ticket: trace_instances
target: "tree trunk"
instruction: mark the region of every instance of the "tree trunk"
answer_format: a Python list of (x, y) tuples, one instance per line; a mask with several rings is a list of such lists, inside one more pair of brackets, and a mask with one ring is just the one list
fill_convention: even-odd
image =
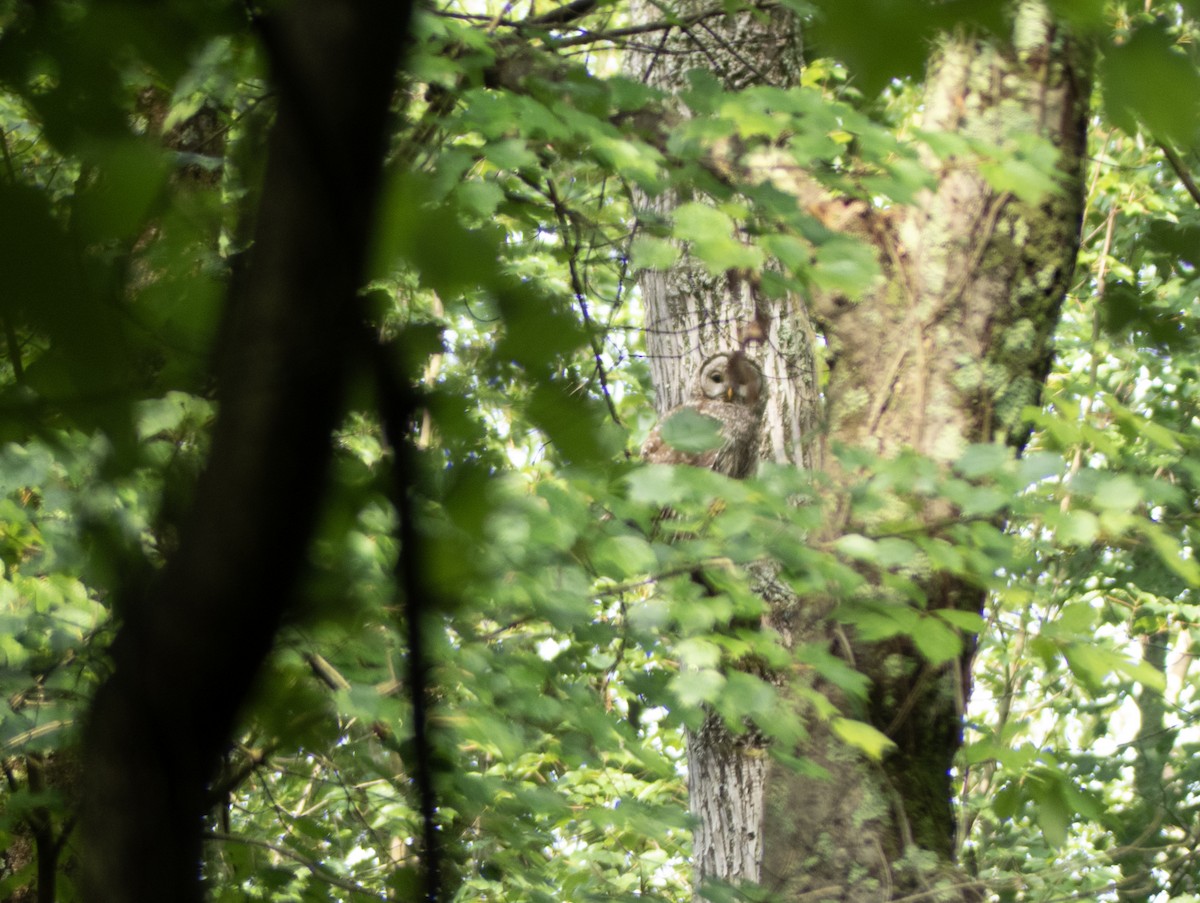
[[(638, 276), (645, 310), (647, 354), (656, 390), (656, 407), (660, 415), (680, 403), (704, 360), (716, 352), (737, 349), (741, 332), (755, 318), (756, 308), (768, 312), (770, 327), (756, 359), (764, 374), (769, 394), (760, 454), (763, 459), (807, 467), (817, 396), (812, 336), (803, 306), (764, 299), (751, 283), (732, 274), (714, 275), (685, 254), (670, 271), (645, 271)], [(696, 888), (709, 879), (735, 883), (761, 880), (763, 795), (767, 765), (760, 739), (735, 736), (718, 716), (709, 712), (701, 728), (688, 732), (689, 807), (696, 820), (693, 843)], [(672, 95), (687, 85), (686, 73), (695, 68), (714, 73), (728, 90), (756, 84), (790, 85), (800, 70), (800, 46), (793, 16), (777, 9), (765, 17), (704, 15), (715, 8), (704, 0), (682, 0), (671, 8), (686, 23), (625, 57), (626, 72)], [(677, 200), (668, 193), (652, 199), (640, 194), (633, 199), (642, 216), (668, 217)], [(663, 17), (663, 7), (634, 0), (632, 10), (634, 21), (655, 21)]]
[[(1135, 756), (1133, 764), (1134, 784), (1133, 798), (1121, 817), (1120, 845), (1116, 860), (1122, 873), (1117, 895), (1120, 903), (1148, 900), (1167, 890), (1158, 858), (1164, 844), (1164, 830), (1179, 809), (1169, 777), (1168, 766), (1177, 732), (1168, 728), (1166, 718), (1168, 702), (1164, 694), (1142, 687), (1136, 699), (1140, 723), (1133, 745)], [(1163, 629), (1140, 637), (1143, 663), (1165, 674), (1171, 632)]]
[(289, 604), (320, 502), (353, 341), (362, 315), (356, 299), (364, 274), (396, 71), (411, 6), (404, 2), (377, 4), (348, 0), (299, 0), (259, 23), (279, 95), (250, 265), (231, 291), (220, 375), (221, 406), (208, 462), (175, 552), (144, 595), (125, 586), (119, 613), (123, 623), (112, 650), (113, 672), (95, 698), (85, 730), (84, 872), (87, 899), (123, 903), (151, 900), (200, 901), (204, 895), (200, 880), (201, 841), (207, 793), (232, 727)]
[[(771, 179), (829, 227), (855, 235), (873, 247), (885, 278), (875, 291), (853, 303), (838, 297), (814, 297), (811, 313), (828, 349), (829, 379), (817, 408), (807, 313), (800, 304), (777, 303), (770, 309), (771, 333), (760, 354), (773, 397), (763, 430), (763, 459), (826, 469), (836, 486), (841, 476), (820, 451), (838, 444), (888, 456), (910, 449), (948, 465), (972, 443), (1001, 439), (1019, 447), (1025, 439), (1021, 409), (1037, 402), (1051, 354), (1050, 341), (1074, 263), (1083, 193), (1081, 171), (1089, 75), (1078, 54), (1037, 3), (1024, 3), (1015, 13), (1012, 39), (1004, 43), (960, 33), (944, 39), (928, 67), (921, 126), (978, 141), (981, 148), (1003, 148), (1034, 134), (1049, 139), (1059, 150), (1060, 191), (1034, 204), (997, 189), (981, 176), (976, 161), (926, 157), (938, 185), (909, 207), (881, 210), (860, 202), (830, 198), (785, 167), (772, 168), (768, 154), (757, 177)], [(886, 734), (897, 747), (879, 766), (834, 737), (819, 718), (809, 718), (810, 737), (794, 754), (828, 773), (818, 779), (752, 751), (766, 766), (746, 765), (746, 749), (706, 726), (689, 745), (697, 879), (757, 880), (786, 900), (884, 900), (933, 891), (939, 900), (977, 900), (984, 894), (951, 863), (955, 847), (951, 769), (961, 742), (961, 716), (969, 690), (969, 649), (948, 665), (932, 668), (904, 638), (872, 646), (826, 622), (827, 600), (797, 599), (766, 573), (757, 577), (770, 605), (769, 621), (792, 646), (816, 643), (845, 658), (873, 681), (867, 712), (848, 713)], [(661, 411), (678, 402), (700, 360), (734, 341), (733, 325), (751, 314), (738, 280), (710, 278), (685, 259), (677, 270), (643, 276), (648, 349)], [(693, 28), (662, 43), (674, 51), (651, 65), (639, 54), (630, 65), (665, 89), (678, 90), (685, 70), (705, 63), (716, 51)], [(740, 47), (745, 70), (784, 85), (795, 68), (772, 66), (781, 45), (795, 46), (787, 21), (777, 17), (753, 26), (765, 30)], [(982, 591), (951, 578), (935, 575), (924, 582), (929, 608), (980, 610)], [(956, 514), (950, 503), (932, 499), (923, 514), (929, 527)], [(868, 532), (873, 525), (844, 518), (830, 532)], [(835, 688), (815, 686), (837, 705), (845, 705)], [(763, 803), (725, 798), (762, 792)], [(813, 442), (816, 423), (825, 424), (824, 442)]]

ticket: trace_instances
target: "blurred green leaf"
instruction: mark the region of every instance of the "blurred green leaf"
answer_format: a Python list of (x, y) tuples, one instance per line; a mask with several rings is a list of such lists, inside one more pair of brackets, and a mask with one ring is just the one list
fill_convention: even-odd
[(1073, 814), (1066, 801), (1061, 783), (1056, 780), (1037, 780), (1030, 783), (1029, 793), (1034, 809), (1037, 821), (1049, 843), (1056, 848), (1061, 848), (1066, 842), (1068, 830)]
[(680, 255), (680, 249), (676, 243), (668, 240), (645, 234), (640, 234), (633, 240), (630, 250), (630, 263), (636, 269), (666, 269), (672, 266), (678, 259)]
[(687, 454), (699, 454), (718, 447), (724, 442), (720, 432), (720, 422), (714, 418), (700, 413), (689, 408), (683, 408), (668, 417), (659, 427), (660, 433), (667, 445)]
[(604, 537), (591, 552), (592, 563), (600, 575), (623, 579), (652, 572), (656, 568), (658, 561), (654, 551), (649, 543), (637, 536)]
[(1108, 47), (1100, 66), (1105, 111), (1112, 121), (1131, 135), (1137, 135), (1140, 125), (1156, 138), (1189, 147), (1196, 132), (1200, 110), (1200, 72), (1177, 47), (1162, 21), (1140, 25), (1124, 44)]
[(764, 264), (764, 257), (759, 249), (742, 241), (738, 236), (736, 226), (730, 217), (712, 205), (698, 202), (686, 202), (674, 210), (674, 233), (677, 238), (690, 243), (692, 253), (707, 266), (711, 273), (719, 273), (729, 269), (756, 269)]
[(963, 642), (960, 636), (950, 627), (934, 616), (926, 616), (921, 619), (919, 623), (912, 631), (912, 636), (915, 646), (924, 658), (932, 665), (940, 665), (950, 661), (961, 655), (963, 651)]
[(829, 239), (818, 246), (813, 264), (809, 273), (815, 284), (825, 291), (844, 295), (853, 300), (859, 299), (874, 287), (883, 276), (873, 250), (866, 244), (852, 238), (837, 236)]
[(880, 761), (890, 751), (895, 748), (895, 743), (884, 734), (868, 724), (836, 716), (831, 722), (831, 727), (835, 735), (849, 745), (861, 751), (873, 760)]

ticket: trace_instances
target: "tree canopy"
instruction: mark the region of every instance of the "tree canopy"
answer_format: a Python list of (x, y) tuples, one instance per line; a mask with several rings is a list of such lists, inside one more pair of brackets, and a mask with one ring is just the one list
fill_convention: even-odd
[[(1006, 319), (998, 345), (1032, 374), (1010, 392), (1000, 357), (950, 361), (989, 430), (959, 448), (839, 444), (823, 414), (855, 397), (850, 360), (865, 356), (884, 377), (906, 352), (839, 347), (824, 319), (832, 308), (863, 316), (893, 275), (871, 228), (939, 189), (934, 173), (951, 161), (999, 196), (986, 240), (1065, 244), (1021, 229), (1063, 202), (1062, 148), (1039, 134), (928, 126), (925, 78), (952, 40), (1018, 47), (1025, 3), (839, 2), (483, 4), (459, 0), (424, 7), (339, 0), (255, 4), (8, 0), (0, 4), (0, 737), (0, 899), (132, 899), (169, 886), (171, 899), (692, 900), (686, 737), (716, 717), (740, 744), (807, 780), (828, 780), (827, 767), (803, 750), (820, 725), (848, 754), (902, 773), (895, 733), (906, 700), (882, 716), (856, 644), (904, 647), (929, 675), (974, 658), (959, 688), (963, 746), (954, 745), (952, 857), (986, 900), (1200, 900), (1197, 699), (1190, 664), (1197, 623), (1198, 343), (1200, 8), (1196, 3), (1047, 2), (1051, 34), (1069, 37), (1089, 80), (1077, 265), (1033, 280), (1055, 297), (1051, 361), (1031, 319)], [(811, 417), (744, 481), (696, 467), (642, 463), (638, 451), (659, 415), (684, 397), (646, 347), (670, 328), (686, 358), (703, 343), (685, 327), (648, 321), (642, 277), (688, 263), (700, 282), (752, 290), (788, 317), (720, 323), (722, 342), (785, 347), (812, 364)], [(726, 56), (687, 70), (678, 89), (648, 72), (672, 39), (782, 20), (800, 36), (787, 85), (732, 77)], [(834, 644), (785, 639), (761, 585), (767, 562), (777, 586), (818, 606)], [(700, 453), (719, 439), (700, 416), (663, 425), (675, 447)], [(979, 593), (980, 609), (934, 605), (931, 587), (954, 583)], [(706, 884), (710, 900), (770, 899), (765, 889)], [(859, 414), (877, 424), (888, 411), (868, 401)], [(967, 266), (990, 266), (984, 242)]]

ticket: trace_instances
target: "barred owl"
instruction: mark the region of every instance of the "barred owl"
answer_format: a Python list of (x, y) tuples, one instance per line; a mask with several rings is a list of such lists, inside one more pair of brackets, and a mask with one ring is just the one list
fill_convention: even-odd
[[(711, 469), (735, 478), (743, 478), (752, 474), (757, 464), (760, 427), (766, 400), (765, 384), (761, 370), (740, 351), (713, 355), (702, 364), (689, 399), (665, 415), (650, 433), (642, 449), (642, 458), (653, 463), (686, 464)], [(672, 447), (662, 438), (660, 426), (681, 410), (691, 410), (716, 420), (720, 424), (721, 446), (693, 454)]]

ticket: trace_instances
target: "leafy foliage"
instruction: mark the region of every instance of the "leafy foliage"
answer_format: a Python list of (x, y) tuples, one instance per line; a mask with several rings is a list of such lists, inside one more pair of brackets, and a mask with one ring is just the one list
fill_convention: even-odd
[[(1099, 896), (1153, 867), (1167, 896), (1183, 900), (1194, 888), (1195, 695), (1186, 672), (1196, 624), (1196, 309), (1195, 72), (1192, 18), (1058, 8), (1102, 35), (1103, 118), (1096, 121), (1081, 280), (1069, 301), (1045, 407), (1026, 412), (1035, 438), (1021, 460), (999, 445), (970, 446), (948, 473), (917, 455), (888, 460), (840, 449), (855, 521), (871, 530), (819, 540), (832, 517), (822, 477), (767, 466), (751, 481), (631, 460), (652, 419), (632, 272), (673, 264), (681, 241), (709, 270), (758, 269), (772, 292), (860, 294), (881, 275), (866, 248), (821, 226), (773, 184), (740, 181), (736, 163), (769, 148), (835, 190), (882, 206), (905, 203), (927, 184), (911, 145), (896, 136), (930, 35), (947, 23), (947, 4), (817, 4), (814, 39), (822, 50), (799, 89), (726, 92), (702, 72), (682, 98), (688, 116), (663, 124), (663, 97), (613, 72), (625, 9), (601, 3), (581, 21), (518, 23), (457, 3), (421, 17), (407, 64), (367, 302), (386, 349), (421, 393), (414, 480), (429, 599), (438, 821), (456, 899), (690, 899), (682, 728), (710, 709), (789, 741), (806, 731), (770, 681), (724, 667), (743, 660), (822, 677), (857, 701), (866, 698), (866, 679), (819, 647), (790, 652), (756, 623), (763, 609), (747, 574), (769, 558), (796, 592), (835, 599), (835, 619), (866, 639), (906, 638), (935, 667), (978, 643), (977, 687), (963, 762), (962, 836), (976, 871), (1003, 900)], [(5, 894), (30, 886), (30, 831), (70, 838), (76, 730), (106, 666), (118, 599), (170, 556), (205, 453), (213, 412), (210, 359), (226, 289), (243, 259), (272, 102), (257, 35), (235, 7), (172, 4), (152, 16), (124, 2), (90, 2), (0, 9), (0, 121), (4, 166), (0, 187), (0, 324), (6, 340), (0, 383), (0, 680), (3, 684)], [(205, 873), (213, 898), (324, 900), (416, 894), (418, 816), (404, 619), (396, 588), (397, 513), (391, 500), (391, 450), (363, 388), (346, 411), (301, 603), (277, 644), (214, 788)], [(998, 188), (1032, 201), (1051, 190), (1045, 147), (969, 148), (952, 135), (922, 136), (931, 149), (972, 158)], [(942, 572), (988, 590), (987, 614), (929, 608), (921, 586)], [(838, 737), (872, 757), (887, 756), (887, 737), (817, 704)], [(630, 206), (632, 189), (685, 198), (670, 218)], [(703, 423), (670, 423), (696, 451), (714, 439)], [(932, 531), (917, 516), (935, 499), (958, 513)], [(76, 899), (68, 844), (58, 897)], [(976, 27), (995, 28), (993, 3), (969, 14)], [(1168, 800), (1166, 823), (1143, 805), (1150, 795)]]

